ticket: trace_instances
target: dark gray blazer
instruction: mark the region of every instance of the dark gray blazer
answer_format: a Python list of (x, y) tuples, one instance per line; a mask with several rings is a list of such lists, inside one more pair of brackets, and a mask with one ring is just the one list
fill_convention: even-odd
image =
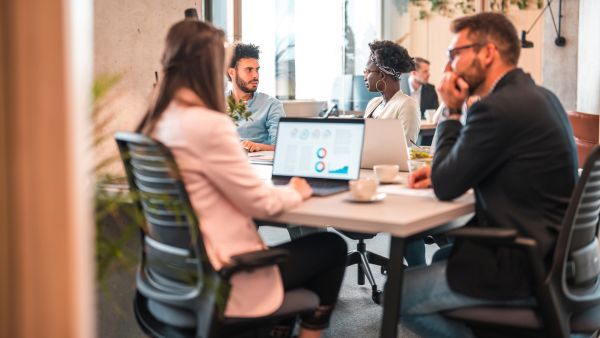
[[(430, 84), (424, 84), (421, 90), (421, 98), (419, 104), (420, 109), (421, 113), (421, 119), (425, 119), (424, 114), (425, 110), (430, 109), (437, 109), (439, 105), (438, 98), (436, 91), (434, 86)], [(400, 78), (400, 88), (405, 94), (410, 96), (410, 91), (408, 81), (410, 73), (403, 73)]]
[[(533, 238), (538, 242), (541, 255), (549, 261), (571, 194), (577, 179), (577, 154), (571, 129), (565, 111), (556, 96), (544, 88), (537, 86), (531, 78), (520, 69), (514, 69), (505, 75), (498, 83), (492, 93), (470, 107), (464, 127), (460, 122), (453, 120), (443, 121), (438, 127), (439, 138), (432, 166), (433, 189), (440, 200), (450, 200), (463, 194), (470, 188), (474, 188), (476, 203), (476, 215), (467, 226), (513, 228), (518, 230), (521, 235)], [(467, 295), (491, 299), (522, 298), (531, 294), (530, 275), (526, 257), (520, 252), (507, 249), (497, 249), (467, 241), (456, 241), (448, 262), (447, 278), (451, 288)]]

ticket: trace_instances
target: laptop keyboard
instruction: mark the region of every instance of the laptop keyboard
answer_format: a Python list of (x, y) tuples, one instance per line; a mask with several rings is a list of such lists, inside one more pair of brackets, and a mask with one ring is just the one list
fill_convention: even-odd
[[(349, 190), (348, 181), (342, 180), (319, 180), (307, 179), (308, 184), (310, 185), (313, 191), (313, 196), (326, 196), (342, 192)], [(289, 179), (276, 178), (278, 179), (273, 179), (273, 183), (276, 185), (283, 185), (288, 183)]]
[(328, 186), (320, 184), (318, 185), (314, 185), (309, 183), (309, 184), (313, 190), (313, 195), (316, 196), (326, 196), (342, 192), (349, 190), (348, 184), (347, 183), (343, 185), (330, 185)]

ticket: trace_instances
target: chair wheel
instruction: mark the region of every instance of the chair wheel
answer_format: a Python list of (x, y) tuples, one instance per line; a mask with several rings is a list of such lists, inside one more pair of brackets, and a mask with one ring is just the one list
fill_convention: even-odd
[(382, 291), (378, 290), (374, 290), (372, 293), (372, 299), (374, 302), (375, 303), (379, 305), (381, 304), (381, 299)]
[(381, 266), (380, 271), (382, 275), (387, 275), (387, 268), (383, 266)]

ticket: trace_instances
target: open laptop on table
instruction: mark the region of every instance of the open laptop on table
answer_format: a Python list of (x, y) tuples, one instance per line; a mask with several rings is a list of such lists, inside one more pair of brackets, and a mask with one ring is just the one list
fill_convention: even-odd
[(272, 177), (274, 185), (287, 184), (290, 178), (296, 176), (306, 178), (313, 190), (313, 196), (325, 196), (348, 190), (348, 182), (359, 177), (365, 125), (363, 119), (322, 119), (300, 118), (281, 118), (279, 123), (273, 164)]
[(400, 120), (384, 119), (365, 119), (365, 134), (362, 159), (361, 164), (361, 168), (372, 169), (375, 164), (394, 164), (399, 165), (400, 171), (409, 171), (408, 165), (409, 153), (402, 123)]

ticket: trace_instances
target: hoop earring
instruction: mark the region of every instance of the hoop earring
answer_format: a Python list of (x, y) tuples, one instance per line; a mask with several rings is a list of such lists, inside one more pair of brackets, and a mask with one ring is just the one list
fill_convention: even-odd
[[(377, 91), (381, 93), (382, 93), (387, 89), (387, 85), (385, 81), (382, 80), (384, 79), (381, 79), (376, 82), (376, 86), (375, 86)], [(381, 81), (384, 85), (384, 87), (381, 91), (378, 87), (380, 86), (378, 86)]]

